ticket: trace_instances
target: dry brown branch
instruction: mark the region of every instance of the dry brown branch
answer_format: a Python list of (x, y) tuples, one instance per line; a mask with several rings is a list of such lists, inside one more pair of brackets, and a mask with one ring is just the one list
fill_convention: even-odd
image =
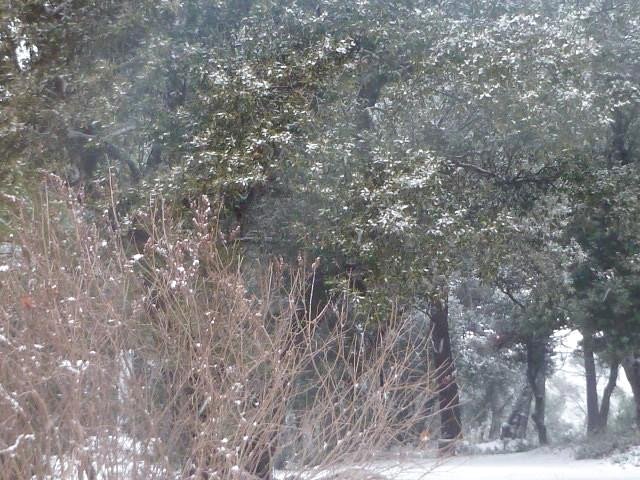
[(150, 234), (141, 254), (127, 248), (124, 231), (113, 230), (114, 220), (108, 216), (91, 223), (72, 192), (55, 179), (48, 179), (40, 202), (16, 206), (16, 225), (20, 226), (10, 241), (23, 255), (0, 273), (3, 296), (0, 313), (0, 477), (10, 479), (52, 478), (271, 478), (274, 462), (298, 474), (310, 468), (371, 460), (376, 452), (417, 439), (436, 414), (425, 407), (433, 393), (431, 368), (419, 353), (426, 338), (415, 337), (410, 320), (396, 317), (374, 343), (365, 341), (364, 326), (353, 321), (348, 293), (322, 308), (318, 317), (300, 317), (300, 304), (305, 300), (305, 273), (275, 261), (261, 272), (254, 271), (250, 290), (241, 266), (236, 244), (224, 243), (217, 229), (217, 210), (204, 199), (192, 215), (194, 230), (182, 231), (159, 203), (141, 216), (141, 226)]

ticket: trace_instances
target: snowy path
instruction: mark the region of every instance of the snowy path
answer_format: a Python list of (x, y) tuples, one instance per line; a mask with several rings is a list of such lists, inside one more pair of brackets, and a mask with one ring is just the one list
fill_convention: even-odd
[(535, 450), (529, 452), (495, 455), (463, 456), (451, 459), (439, 465), (434, 464), (433, 460), (418, 460), (387, 465), (381, 468), (377, 467), (374, 469), (390, 479), (405, 480), (415, 480), (421, 478), (428, 480), (621, 480), (640, 480), (640, 467), (617, 465), (605, 460), (574, 460), (569, 452), (554, 452), (547, 450)]

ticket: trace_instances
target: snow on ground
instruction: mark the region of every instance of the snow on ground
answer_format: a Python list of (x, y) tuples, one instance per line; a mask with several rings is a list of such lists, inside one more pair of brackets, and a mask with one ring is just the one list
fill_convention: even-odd
[[(541, 448), (525, 452), (476, 455), (462, 455), (446, 459), (404, 456), (393, 460), (379, 460), (365, 465), (347, 465), (330, 470), (304, 473), (280, 471), (274, 476), (279, 480), (423, 480), (640, 480), (640, 445), (623, 452), (608, 459), (575, 460), (570, 450), (555, 450), (548, 448)], [(96, 466), (94, 479), (112, 479), (131, 480), (135, 478), (173, 478), (163, 467), (145, 463), (137, 451), (141, 447), (125, 441), (129, 455), (124, 455), (107, 469)], [(47, 476), (49, 480), (75, 479), (82, 464), (79, 458), (53, 459), (52, 464), (53, 475)]]
[(86, 445), (64, 456), (53, 455), (49, 459), (51, 474), (39, 478), (43, 480), (83, 480), (88, 477), (97, 480), (130, 480), (144, 478), (172, 478), (168, 471), (162, 466), (153, 464), (149, 459), (154, 443), (152, 439), (147, 446), (132, 439), (125, 434), (120, 434), (116, 436), (106, 435), (101, 438), (89, 437)]
[(636, 446), (631, 448), (624, 452), (616, 454), (611, 457), (611, 461), (615, 463), (630, 466), (635, 466), (640, 468), (640, 446)]
[[(526, 452), (496, 455), (464, 456), (453, 458), (439, 465), (434, 465), (433, 461), (427, 461), (422, 464), (405, 465), (401, 464), (390, 468), (385, 468), (379, 471), (390, 479), (405, 480), (413, 480), (421, 478), (432, 480), (559, 480), (640, 480), (640, 467), (617, 465), (605, 460), (574, 460), (570, 451), (553, 452), (547, 449), (538, 449)], [(428, 470), (428, 476), (423, 475)]]
[[(640, 467), (634, 466), (633, 462), (614, 463), (610, 460), (574, 460), (571, 450), (555, 451), (548, 449), (537, 449), (527, 452), (493, 455), (459, 456), (445, 460), (419, 459), (378, 462), (368, 465), (358, 474), (356, 468), (352, 467), (302, 477), (311, 480), (327, 479), (336, 480), (363, 480), (368, 478), (367, 472), (377, 474), (386, 479), (393, 480), (577, 480), (640, 480)], [(286, 474), (277, 476), (282, 479), (287, 478)], [(371, 478), (381, 478), (377, 476)]]

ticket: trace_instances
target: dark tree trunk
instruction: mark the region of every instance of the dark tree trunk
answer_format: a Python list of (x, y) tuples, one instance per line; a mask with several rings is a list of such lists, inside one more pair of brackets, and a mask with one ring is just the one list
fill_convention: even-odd
[(527, 380), (515, 403), (507, 422), (503, 427), (501, 433), (501, 439), (520, 439), (525, 438), (527, 430), (529, 416), (533, 395), (531, 387)]
[(611, 396), (616, 386), (617, 382), (619, 367), (619, 361), (614, 359), (611, 363), (608, 381), (603, 392), (602, 397), (601, 404), (599, 405), (597, 386), (597, 374), (595, 361), (594, 344), (592, 331), (586, 330), (582, 332), (583, 336), (583, 348), (585, 371), (587, 402), (587, 435), (592, 436), (597, 435), (606, 431), (607, 427)]
[(546, 361), (547, 339), (546, 337), (533, 336), (527, 343), (527, 377), (535, 402), (534, 412), (532, 418), (537, 429), (540, 446), (548, 444), (548, 437), (545, 422), (546, 375)]
[(611, 154), (614, 160), (616, 160), (621, 165), (627, 165), (630, 161), (629, 150), (627, 144), (628, 131), (630, 122), (624, 115), (620, 109), (616, 109), (614, 113), (614, 121), (612, 127), (612, 150)]
[(247, 471), (261, 480), (270, 480), (273, 478), (272, 473), (272, 461), (275, 453), (277, 432), (270, 433), (271, 439), (265, 447), (259, 449), (255, 449), (252, 453), (256, 454), (255, 463)]
[(608, 417), (610, 406), (610, 398), (616, 386), (617, 382), (619, 367), (619, 362), (615, 359), (610, 366), (610, 372), (608, 382), (603, 392), (599, 415), (599, 427), (602, 432), (606, 431), (608, 422)]
[(592, 436), (600, 433), (600, 414), (598, 404), (597, 379), (593, 346), (593, 340), (592, 333), (588, 331), (583, 331), (583, 346), (584, 362), (586, 385), (587, 415), (587, 435)]
[[(527, 384), (529, 391), (524, 391), (528, 394), (527, 409), (527, 415), (530, 408), (531, 398), (533, 396), (535, 403), (534, 413), (532, 417), (538, 433), (539, 442), (542, 446), (548, 444), (548, 436), (545, 421), (546, 377), (546, 353), (549, 335), (544, 335), (539, 334), (532, 334), (526, 339), (527, 365)], [(501, 290), (524, 312), (526, 312), (526, 306), (516, 298), (507, 287)], [(512, 436), (511, 438), (522, 438), (526, 431), (526, 420), (524, 426), (524, 431), (521, 437)], [(513, 435), (510, 425), (507, 425), (507, 434)], [(517, 420), (514, 416), (513, 420), (514, 424)]]
[(627, 378), (631, 386), (634, 398), (636, 410), (636, 427), (640, 430), (640, 355), (636, 354), (632, 354), (625, 358), (622, 363)]
[(446, 296), (433, 302), (431, 313), (431, 330), (434, 354), (434, 359), (437, 375), (438, 398), (439, 402), (441, 426), (441, 444), (444, 446), (461, 437), (462, 432), (458, 388), (450, 341), (448, 318), (448, 304)]

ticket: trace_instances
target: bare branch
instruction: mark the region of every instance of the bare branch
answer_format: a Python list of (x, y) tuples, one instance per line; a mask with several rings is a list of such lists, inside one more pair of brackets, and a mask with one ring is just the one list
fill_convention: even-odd
[(507, 288), (502, 286), (498, 286), (499, 290), (503, 293), (510, 299), (513, 300), (511, 301), (523, 310), (523, 311), (526, 310), (526, 306), (514, 296), (512, 292)]

